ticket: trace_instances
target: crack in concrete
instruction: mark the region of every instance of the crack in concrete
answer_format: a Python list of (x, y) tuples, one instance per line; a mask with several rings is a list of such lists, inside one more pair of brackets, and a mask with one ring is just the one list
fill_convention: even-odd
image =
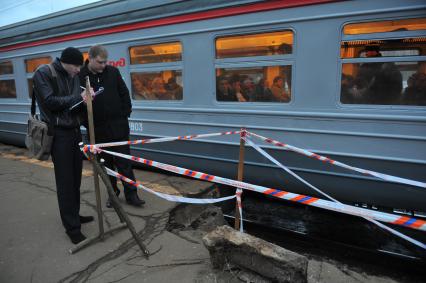
[[(97, 208), (96, 204), (94, 204), (87, 200), (81, 198), (80, 203), (85, 205), (92, 209), (95, 215), (97, 216)], [(108, 228), (111, 228), (112, 224), (110, 220), (109, 219), (108, 215), (106, 213), (107, 211), (103, 209), (102, 210), (102, 215), (105, 222)]]
[(52, 193), (56, 195), (56, 189), (52, 189), (51, 187), (47, 186), (40, 185), (29, 180), (21, 180), (21, 182), (28, 185), (33, 186), (37, 188), (39, 192), (47, 194)]
[(141, 271), (135, 271), (119, 279), (113, 281), (109, 281), (106, 283), (112, 283), (119, 282), (138, 273)]
[[(180, 233), (181, 231), (169, 231), (178, 237), (186, 241), (194, 244), (199, 244), (197, 245), (201, 244), (201, 243), (195, 240), (183, 235)], [(187, 231), (188, 230), (184, 230), (182, 231)]]
[[(17, 172), (13, 170), (9, 171), (11, 172), (5, 171), (3, 171), (1, 175), (0, 173), (0, 176), (4, 176), (3, 175), (7, 177), (7, 181), (9, 181), (12, 179), (14, 179), (18, 181), (23, 178), (30, 177), (34, 177), (34, 172), (30, 171), (24, 172)], [(13, 176), (11, 179), (11, 175)]]
[(157, 265), (150, 265), (138, 264), (134, 264), (128, 263), (128, 265), (135, 266), (139, 266), (149, 268), (168, 267), (182, 266), (189, 265), (194, 265), (206, 263), (209, 259), (202, 259), (200, 260), (195, 260), (178, 263), (169, 263)]
[(151, 216), (151, 215), (146, 216), (133, 213), (131, 212), (127, 212), (126, 210), (126, 213), (130, 216), (144, 220), (147, 220), (145, 219)]
[[(133, 266), (137, 266), (149, 268), (161, 268), (168, 267), (185, 266), (192, 265), (205, 264), (207, 260), (205, 259), (201, 260), (195, 261), (181, 262), (183, 263), (172, 263), (159, 265), (155, 265), (149, 266), (151, 265), (135, 264), (127, 264)], [(119, 282), (134, 275), (138, 273), (143, 272), (143, 270), (137, 270), (118, 279), (113, 281), (109, 281), (106, 283), (112, 283)], [(93, 279), (95, 278), (90, 278)]]
[(8, 180), (10, 180), (10, 174), (14, 175), (13, 179), (14, 179), (19, 183), (23, 183), (29, 186), (33, 186), (37, 189), (39, 189), (37, 191), (45, 194), (52, 193), (56, 194), (56, 189), (46, 185), (41, 185), (38, 183), (43, 181), (45, 180), (40, 180), (34, 171), (21, 172), (17, 173), (18, 172), (14, 171), (9, 173), (4, 173), (4, 175), (8, 175)]
[[(90, 278), (93, 273), (102, 265), (113, 260), (118, 258), (123, 255), (131, 249), (136, 243), (132, 237), (122, 244), (114, 251), (109, 253), (97, 260), (92, 263), (84, 269), (80, 271), (74, 273), (60, 280), (59, 282), (70, 282), (74, 283), (81, 282), (87, 282)], [(165, 231), (166, 231), (165, 224), (162, 224), (164, 218), (168, 219), (169, 211), (160, 214), (156, 214), (146, 217), (146, 222), (145, 226), (142, 230), (138, 232), (138, 236), (142, 239), (145, 245), (149, 245), (152, 241), (154, 239)], [(142, 258), (142, 255), (138, 256)]]

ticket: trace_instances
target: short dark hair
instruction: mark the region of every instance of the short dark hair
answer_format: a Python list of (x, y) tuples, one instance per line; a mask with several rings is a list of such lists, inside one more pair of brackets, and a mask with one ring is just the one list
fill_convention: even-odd
[(90, 58), (97, 58), (95, 57), (99, 56), (103, 58), (107, 58), (108, 56), (108, 52), (105, 47), (104, 47), (101, 45), (93, 45), (89, 50), (88, 54)]

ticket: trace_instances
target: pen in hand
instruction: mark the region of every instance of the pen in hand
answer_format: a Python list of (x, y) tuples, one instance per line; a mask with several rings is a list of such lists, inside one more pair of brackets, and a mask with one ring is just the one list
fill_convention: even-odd
[[(105, 88), (101, 87), (94, 93), (93, 97), (94, 97), (99, 94), (103, 92), (105, 90), (103, 89)], [(73, 109), (83, 102), (85, 100), (83, 100), (79, 102), (70, 107), (69, 110), (72, 110)], [(79, 87), (82, 88), (84, 90), (85, 90), (87, 89), (81, 86)]]

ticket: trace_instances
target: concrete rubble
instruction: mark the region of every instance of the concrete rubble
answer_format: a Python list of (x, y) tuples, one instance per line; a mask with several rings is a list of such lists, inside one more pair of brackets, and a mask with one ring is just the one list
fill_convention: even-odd
[(223, 269), (228, 262), (255, 272), (275, 282), (307, 282), (307, 277), (308, 259), (304, 256), (295, 253), (263, 240), (235, 230), (227, 226), (221, 226), (204, 236), (203, 241), (210, 253), (212, 263), (214, 268)]

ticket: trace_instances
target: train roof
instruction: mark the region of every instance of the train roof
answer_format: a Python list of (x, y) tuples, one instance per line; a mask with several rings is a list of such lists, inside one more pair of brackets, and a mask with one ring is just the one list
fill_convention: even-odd
[(106, 0), (70, 9), (6, 26), (0, 28), (0, 47), (11, 45), (19, 43), (44, 39), (56, 36), (62, 36), (95, 29), (108, 28), (113, 26), (145, 21), (191, 13), (250, 4), (261, 2), (266, 2), (261, 0), (147, 0), (143, 1), (135, 0)]

